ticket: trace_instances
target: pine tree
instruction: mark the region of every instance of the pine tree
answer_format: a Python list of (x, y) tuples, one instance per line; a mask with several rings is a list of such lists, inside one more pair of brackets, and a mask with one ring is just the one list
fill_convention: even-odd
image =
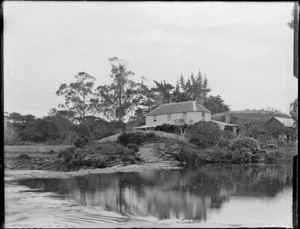
[(179, 102), (183, 102), (181, 101), (180, 100), (180, 96), (181, 94), (179, 85), (178, 80), (175, 87), (175, 88), (172, 95), (172, 102), (177, 102), (175, 103)]
[(154, 90), (160, 93), (163, 97), (163, 103), (170, 103), (171, 101), (171, 92), (174, 88), (175, 87), (170, 84), (166, 83), (165, 79), (164, 82), (158, 83), (158, 82), (154, 80), (155, 85), (156, 83), (156, 88), (155, 86)]
[(186, 91), (187, 90), (185, 81), (182, 75), (181, 76), (179, 82), (180, 82), (180, 86), (183, 91)]
[(206, 75), (205, 76), (203, 84), (203, 95), (202, 93), (203, 98), (206, 98), (208, 93), (212, 90), (209, 88)]

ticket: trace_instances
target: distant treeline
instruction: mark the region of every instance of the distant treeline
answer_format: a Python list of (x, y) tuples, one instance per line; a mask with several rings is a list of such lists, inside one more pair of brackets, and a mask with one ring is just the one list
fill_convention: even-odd
[(116, 121), (109, 122), (100, 118), (92, 117), (87, 117), (80, 123), (75, 123), (59, 113), (53, 114), (49, 114), (48, 116), (41, 118), (37, 118), (32, 115), (24, 115), (14, 112), (10, 114), (9, 113), (7, 125), (5, 132), (5, 144), (12, 145), (31, 145), (34, 143), (45, 143), (50, 145), (57, 144), (72, 144), (82, 138), (87, 138), (89, 141), (99, 139), (121, 132), (123, 124)]

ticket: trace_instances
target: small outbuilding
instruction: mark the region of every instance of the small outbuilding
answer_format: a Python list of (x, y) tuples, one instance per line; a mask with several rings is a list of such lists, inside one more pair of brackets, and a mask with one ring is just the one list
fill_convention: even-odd
[(275, 137), (276, 142), (281, 143), (287, 144), (292, 138), (295, 127), (295, 121), (291, 118), (287, 118), (277, 117), (273, 116), (265, 125), (265, 128), (268, 134), (266, 136), (267, 140), (272, 139)]
[(280, 127), (293, 128), (294, 124), (294, 120), (291, 118), (290, 118), (274, 117), (276, 116), (272, 117), (266, 124), (265, 123), (266, 127), (271, 127), (269, 126), (276, 127)]

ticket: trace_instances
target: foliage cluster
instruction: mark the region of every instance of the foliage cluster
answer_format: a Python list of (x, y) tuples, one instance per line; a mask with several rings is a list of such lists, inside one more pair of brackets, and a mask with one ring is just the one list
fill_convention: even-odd
[(233, 139), (237, 138), (236, 137), (234, 133), (232, 131), (226, 130), (226, 127), (225, 130), (222, 131), (221, 135), (218, 140), (218, 147), (222, 148), (226, 148), (227, 149), (231, 147)]
[[(250, 151), (245, 149), (239, 151), (235, 151), (221, 148), (205, 149), (193, 148), (186, 146), (180, 148), (180, 151), (176, 158), (181, 162), (184, 162), (190, 165), (198, 165), (202, 163), (253, 163), (264, 162), (271, 163), (275, 161), (275, 159), (272, 161), (268, 158), (273, 157), (263, 151), (255, 150)], [(278, 155), (272, 158), (280, 159)]]
[(115, 121), (109, 122), (102, 119), (90, 116), (84, 117), (78, 125), (73, 122), (60, 112), (52, 110), (52, 111), (48, 116), (41, 118), (37, 118), (32, 115), (24, 115), (14, 112), (9, 115), (9, 120), (13, 121), (8, 123), (8, 124), (4, 134), (5, 136), (5, 144), (16, 145), (33, 145), (41, 143), (45, 143), (50, 145), (57, 144), (73, 144), (82, 141), (83, 136), (89, 140), (97, 140), (112, 135), (121, 131), (123, 123)]
[(187, 130), (186, 135), (190, 140), (189, 141), (194, 144), (201, 148), (206, 148), (215, 145), (217, 142), (222, 133), (222, 132), (219, 126), (215, 123), (210, 121), (211, 122), (204, 121), (200, 121), (196, 123), (195, 123)]
[(135, 132), (131, 132), (133, 133), (122, 133), (118, 138), (118, 142), (124, 146), (128, 146), (130, 144), (135, 144), (139, 146), (140, 145), (145, 142), (153, 142), (157, 140), (159, 138), (153, 133)]
[(59, 152), (55, 160), (56, 169), (65, 171), (69, 171), (82, 169), (89, 168), (102, 168), (109, 167), (120, 164), (130, 164), (139, 163), (142, 161), (136, 153), (136, 148), (132, 145), (125, 147), (117, 143), (113, 142), (106, 143), (96, 144), (97, 143), (87, 145), (82, 148), (71, 147), (65, 150)]
[(223, 148), (229, 148), (231, 146), (232, 142), (231, 140), (226, 138), (222, 136), (220, 136), (220, 138), (218, 140), (218, 147)]
[(30, 156), (28, 154), (22, 153), (18, 156), (19, 161), (20, 160), (29, 160), (30, 158)]
[(175, 125), (167, 124), (164, 124), (156, 126), (154, 130), (157, 131), (161, 131), (175, 134), (179, 134), (179, 130), (178, 129)]
[(232, 141), (232, 145), (231, 147), (233, 151), (243, 151), (244, 149), (249, 151), (254, 150), (259, 150), (260, 148), (257, 141), (253, 138), (247, 137), (242, 137), (244, 138), (239, 138)]
[(82, 137), (82, 138), (77, 139), (74, 143), (75, 146), (79, 148), (81, 148), (88, 144), (89, 143), (89, 139), (83, 136)]
[(291, 162), (292, 158), (295, 154), (295, 149), (289, 150), (292, 152), (286, 152), (286, 147), (267, 152), (259, 149), (257, 142), (251, 138), (245, 138), (233, 140), (224, 139), (222, 136), (221, 139), (230, 141), (230, 146), (227, 145), (220, 147), (220, 145), (217, 147), (215, 146), (207, 148), (200, 148), (193, 144), (181, 143), (177, 153), (173, 153), (177, 151), (170, 151), (177, 160), (191, 165), (195, 165), (203, 163), (261, 163), (259, 162), (268, 163), (279, 163), (284, 162), (288, 163)]

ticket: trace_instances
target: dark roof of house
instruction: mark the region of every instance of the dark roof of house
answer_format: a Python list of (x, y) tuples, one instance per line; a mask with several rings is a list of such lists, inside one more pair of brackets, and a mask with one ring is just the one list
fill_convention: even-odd
[(290, 118), (275, 117), (275, 116), (271, 118), (267, 123), (269, 123), (272, 119), (276, 119), (277, 120), (281, 123), (286, 127), (292, 127), (294, 124), (294, 120)]
[(174, 103), (164, 104), (160, 105), (160, 106), (146, 114), (146, 116), (160, 115), (165, 114), (182, 113), (187, 112), (200, 112), (211, 113), (209, 110), (195, 101), (189, 101), (187, 102)]

